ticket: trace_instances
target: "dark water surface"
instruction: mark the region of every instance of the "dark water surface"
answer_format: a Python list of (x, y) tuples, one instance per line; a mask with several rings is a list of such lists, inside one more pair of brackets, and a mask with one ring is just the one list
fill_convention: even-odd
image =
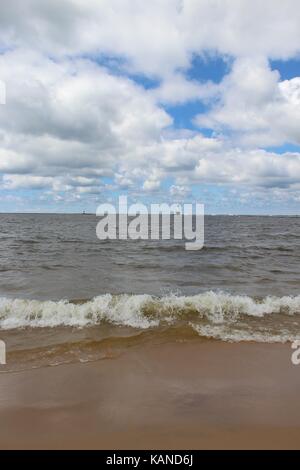
[(0, 338), (6, 341), (9, 353), (9, 370), (79, 361), (88, 361), (112, 356), (139, 342), (192, 341), (210, 338), (231, 341), (284, 342), (300, 338), (300, 217), (206, 216), (205, 221), (205, 247), (199, 251), (185, 251), (184, 241), (118, 241), (99, 241), (96, 236), (97, 217), (92, 215), (34, 215), (2, 214), (0, 237)]
[(299, 291), (300, 275), (300, 217), (209, 216), (205, 217), (205, 248), (199, 251), (185, 251), (183, 241), (125, 241), (115, 240), (99, 241), (96, 236), (97, 217), (90, 215), (2, 215), (0, 217), (0, 296), (39, 299), (88, 299), (104, 293), (122, 293), (162, 295), (168, 292), (179, 292), (185, 295), (195, 294), (209, 290), (220, 290), (236, 294), (244, 294), (255, 296), (278, 295), (297, 295)]

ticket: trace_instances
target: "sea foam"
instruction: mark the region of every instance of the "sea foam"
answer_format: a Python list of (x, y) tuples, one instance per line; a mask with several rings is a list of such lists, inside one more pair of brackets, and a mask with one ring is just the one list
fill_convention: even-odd
[[(164, 324), (174, 324), (181, 322), (191, 325), (201, 335), (210, 336), (209, 328), (215, 328), (211, 335), (216, 337), (222, 336), (221, 327), (237, 324), (240, 320), (246, 322), (254, 318), (258, 320), (271, 315), (293, 316), (300, 313), (300, 296), (268, 297), (258, 300), (248, 296), (214, 292), (210, 291), (191, 296), (184, 296), (172, 294), (161, 297), (157, 297), (149, 295), (115, 295), (107, 294), (98, 296), (91, 300), (80, 303), (76, 303), (65, 300), (57, 301), (46, 301), (0, 298), (0, 329), (7, 330), (27, 327), (36, 328), (65, 326), (74, 327), (82, 327), (100, 325), (105, 322), (116, 325), (142, 329), (154, 328)], [(215, 326), (220, 326), (219, 333)], [(230, 337), (228, 331), (226, 336)]]

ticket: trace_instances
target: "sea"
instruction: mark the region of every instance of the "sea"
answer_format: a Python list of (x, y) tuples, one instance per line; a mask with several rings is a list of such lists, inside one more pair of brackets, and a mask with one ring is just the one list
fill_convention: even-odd
[(205, 216), (205, 245), (200, 251), (186, 251), (184, 240), (99, 240), (96, 235), (97, 216), (88, 214), (0, 214), (0, 339), (6, 343), (7, 365), (0, 368), (0, 373), (77, 362), (87, 362), (116, 357), (132, 347), (165, 342), (208, 341), (280, 343), (291, 342), (300, 338), (300, 216)]

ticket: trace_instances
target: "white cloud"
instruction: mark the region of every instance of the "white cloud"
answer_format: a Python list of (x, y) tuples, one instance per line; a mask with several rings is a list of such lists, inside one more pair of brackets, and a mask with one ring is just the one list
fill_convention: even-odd
[(118, 174), (118, 172), (115, 176), (115, 181), (117, 185), (120, 189), (125, 190), (131, 188), (133, 185), (134, 184), (132, 179), (128, 176), (125, 174)]
[(0, 81), (0, 105), (5, 105), (6, 103), (6, 86), (5, 81), (4, 83), (1, 79)]
[(41, 177), (42, 176), (20, 175), (4, 175), (3, 180), (3, 187), (6, 189), (42, 189), (49, 188), (53, 183), (53, 178)]
[(52, 192), (70, 192), (82, 194), (97, 194), (103, 190), (103, 186), (100, 181), (95, 178), (75, 177), (66, 177), (62, 176), (54, 177), (50, 177), (31, 175), (8, 174), (3, 176), (1, 186), (3, 189), (16, 190), (22, 189), (39, 190), (49, 190)]
[(3, 137), (0, 153), (0, 171), (7, 173), (31, 173), (44, 176), (56, 176), (67, 172), (76, 176), (86, 176), (112, 174), (120, 167), (134, 166), (136, 162), (135, 148), (149, 145), (159, 140), (162, 130), (171, 124), (172, 120), (162, 108), (158, 107), (153, 97), (127, 78), (113, 76), (104, 69), (88, 61), (75, 61), (67, 60), (56, 63), (38, 54), (22, 50), (13, 52), (0, 56), (0, 65), (2, 74), (9, 84), (7, 105), (0, 109), (0, 133)]
[(150, 167), (147, 173), (147, 179), (144, 181), (142, 189), (146, 191), (149, 192), (154, 192), (160, 189), (161, 185), (161, 181), (163, 174), (162, 170), (158, 165), (153, 162), (151, 162), (151, 169)]
[(300, 52), (300, 8), (298, 0), (266, 0), (262, 2), (258, 0), (153, 0), (149, 2), (141, 0), (44, 0), (11, 0), (1, 5), (0, 38), (1, 42), (8, 45), (24, 46), (58, 56), (69, 54), (95, 53), (99, 52), (127, 59), (133, 69), (149, 74), (165, 75), (179, 68), (188, 66), (192, 53), (210, 50), (235, 56), (251, 56), (256, 54), (274, 58), (288, 58)]
[(187, 186), (183, 186), (173, 185), (170, 188), (170, 194), (172, 197), (173, 198), (181, 200), (188, 196), (190, 194), (190, 190)]
[[(0, 107), (0, 171), (3, 176), (1, 187), (12, 191), (19, 189), (43, 189), (47, 195), (61, 199), (64, 192), (70, 200), (98, 194), (110, 186), (100, 183), (103, 176), (112, 177), (111, 189), (152, 192), (163, 191), (163, 178), (172, 177), (176, 182), (169, 191), (172, 197), (184, 197), (190, 192), (189, 183), (237, 184), (263, 191), (270, 187), (274, 196), (297, 198), (299, 194), (300, 153), (286, 153), (281, 155), (258, 148), (290, 142), (300, 145), (300, 77), (282, 81), (278, 73), (270, 69), (269, 58), (286, 59), (300, 54), (300, 5), (298, 0), (222, 0), (154, 0), (150, 2), (134, 0), (11, 0), (1, 5), (0, 28), (0, 78), (6, 85), (7, 103)], [(193, 80), (187, 73), (195, 55), (232, 56), (233, 68), (219, 85)], [(213, 129), (212, 137), (205, 137), (200, 132), (173, 128), (173, 119), (163, 108), (164, 104), (177, 105), (200, 99), (210, 106), (210, 111), (196, 118), (197, 125)], [(158, 87), (147, 90), (130, 78), (133, 73), (158, 80)]]
[(195, 122), (199, 125), (225, 132), (229, 130), (233, 133), (231, 137), (241, 144), (253, 146), (274, 146), (289, 142), (300, 144), (300, 76), (290, 80), (280, 81), (279, 72), (271, 70), (266, 59), (260, 58), (237, 59), (231, 73), (225, 77), (218, 90), (218, 99), (209, 113), (196, 117)]
[(296, 187), (300, 185), (300, 153), (286, 153), (281, 155), (263, 150), (243, 150), (235, 149), (225, 150), (218, 154), (209, 154), (200, 159), (195, 169), (194, 178), (199, 181), (203, 181), (219, 183), (227, 183), (246, 184), (259, 187)]
[(145, 181), (143, 184), (143, 189), (150, 192), (158, 190), (160, 187), (160, 182), (159, 180), (151, 179), (147, 179), (149, 180), (145, 180)]
[(207, 100), (215, 95), (219, 88), (211, 82), (209, 82), (202, 84), (195, 80), (187, 80), (181, 73), (177, 73), (165, 77), (160, 86), (153, 90), (153, 96), (161, 103), (173, 104), (173, 105), (185, 103), (189, 101), (202, 100)]

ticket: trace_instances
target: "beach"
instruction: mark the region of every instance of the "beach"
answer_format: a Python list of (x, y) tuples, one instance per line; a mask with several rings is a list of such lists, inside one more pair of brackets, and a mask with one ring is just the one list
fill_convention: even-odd
[[(142, 0), (12, 0), (1, 3), (0, 30), (0, 449), (102, 449), (115, 457), (119, 451), (119, 464), (137, 467), (146, 464), (189, 464), (176, 458), (159, 461), (122, 459), (122, 450), (170, 450), (170, 457), (195, 450), (228, 449), (300, 449), (300, 0), (161, 0), (146, 2)], [(202, 454), (193, 453), (194, 463), (203, 465)]]
[(203, 250), (186, 252), (183, 240), (156, 241), (96, 240), (97, 217), (91, 215), (1, 214), (2, 232), (0, 236), (0, 339), (6, 347), (6, 365), (0, 365), (0, 449), (211, 449), (300, 448), (300, 367), (291, 363), (293, 341), (300, 340), (299, 249), (300, 218), (229, 216), (208, 216), (205, 220), (206, 241)]
[(300, 411), (299, 402), (300, 368), (291, 363), (291, 345), (243, 343), (235, 344), (203, 339), (193, 341), (172, 341), (159, 344), (139, 344), (118, 355), (107, 355), (106, 359), (84, 364), (71, 364), (54, 367), (42, 367), (21, 372), (0, 374), (0, 449), (6, 449), (181, 449), (238, 449), (267, 448), (300, 449)]

